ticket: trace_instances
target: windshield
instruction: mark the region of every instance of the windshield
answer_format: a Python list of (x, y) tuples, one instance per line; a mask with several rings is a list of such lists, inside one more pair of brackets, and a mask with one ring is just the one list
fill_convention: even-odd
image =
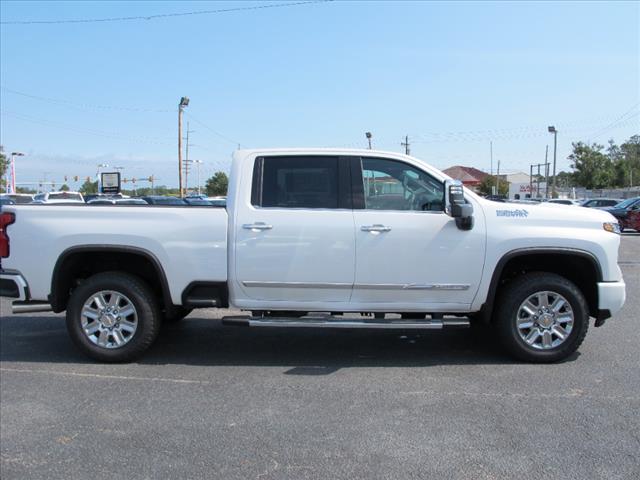
[(615, 208), (626, 208), (628, 207), (637, 201), (638, 201), (638, 198), (631, 198), (621, 202), (616, 205), (615, 204)]

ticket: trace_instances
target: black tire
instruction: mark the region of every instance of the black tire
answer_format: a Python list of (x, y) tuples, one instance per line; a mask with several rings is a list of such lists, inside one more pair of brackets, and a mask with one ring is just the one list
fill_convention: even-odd
[(171, 308), (167, 309), (163, 312), (163, 317), (164, 321), (173, 323), (178, 322), (182, 320), (191, 313), (193, 309), (180, 306), (172, 306)]
[[(494, 325), (497, 330), (501, 344), (509, 353), (518, 359), (530, 362), (541, 363), (548, 363), (560, 361), (567, 358), (577, 350), (585, 338), (589, 324), (589, 310), (584, 296), (575, 284), (560, 275), (544, 272), (532, 272), (517, 278), (509, 283), (499, 292)], [(528, 344), (519, 334), (517, 322), (520, 307), (525, 300), (536, 293), (543, 291), (548, 291), (562, 295), (568, 302), (573, 312), (573, 327), (569, 334), (563, 342), (556, 346), (545, 349), (539, 349)]]
[[(93, 359), (103, 362), (126, 362), (137, 358), (149, 348), (155, 340), (159, 332), (162, 317), (155, 296), (147, 284), (137, 277), (126, 273), (116, 272), (104, 272), (92, 276), (74, 290), (70, 298), (67, 308), (66, 321), (67, 329), (73, 342), (84, 354)], [(85, 304), (94, 294), (105, 290), (117, 292), (127, 297), (132, 303), (137, 315), (137, 327), (135, 331), (122, 347), (108, 348), (93, 343), (83, 329), (81, 321), (82, 311)]]

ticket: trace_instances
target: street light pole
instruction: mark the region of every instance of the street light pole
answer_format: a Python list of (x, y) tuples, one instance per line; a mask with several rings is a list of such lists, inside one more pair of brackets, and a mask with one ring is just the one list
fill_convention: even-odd
[(548, 132), (554, 134), (554, 142), (553, 165), (553, 171), (552, 192), (552, 197), (556, 198), (556, 166), (557, 144), (557, 129), (553, 126), (548, 126)]
[(107, 168), (110, 166), (107, 164), (98, 164), (97, 167), (97, 171), (96, 175), (98, 184), (98, 192), (96, 193), (102, 193), (101, 189), (102, 185), (101, 182), (100, 169), (103, 168)]
[(366, 132), (365, 135), (368, 141), (368, 149), (371, 150), (372, 148), (372, 133), (370, 132)]
[(182, 171), (183, 167), (182, 162), (182, 118), (183, 110), (189, 103), (188, 97), (181, 97), (179, 105), (178, 116), (178, 148), (179, 188), (179, 193), (181, 198), (184, 197), (183, 183), (182, 178)]
[[(6, 186), (7, 192), (5, 193), (10, 193), (15, 194), (16, 192), (16, 186), (15, 161), (15, 157), (18, 156), (24, 156), (24, 154), (20, 152), (12, 152), (11, 155), (11, 187), (9, 187), (9, 182), (7, 182), (7, 188)], [(9, 188), (11, 188), (11, 191), (9, 191)]]

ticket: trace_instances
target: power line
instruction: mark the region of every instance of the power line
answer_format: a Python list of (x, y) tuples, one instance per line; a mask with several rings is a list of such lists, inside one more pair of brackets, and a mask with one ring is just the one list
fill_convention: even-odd
[(0, 89), (9, 93), (41, 101), (57, 104), (62, 104), (84, 109), (95, 110), (95, 109), (102, 110), (114, 110), (138, 112), (165, 113), (170, 112), (174, 112), (174, 110), (164, 109), (153, 109), (129, 107), (104, 105), (89, 104), (76, 102), (69, 100), (46, 97), (23, 92), (11, 89), (4, 86), (0, 86)]
[(76, 133), (88, 134), (105, 138), (119, 139), (137, 143), (146, 143), (160, 145), (173, 145), (172, 143), (155, 140), (153, 137), (129, 137), (121, 134), (83, 128), (65, 124), (56, 123), (51, 121), (4, 110), (0, 110), (0, 115), (15, 118), (24, 121), (45, 126), (56, 128), (69, 131)]
[[(49, 97), (45, 97), (8, 88), (4, 86), (0, 86), (1, 90), (14, 94), (41, 101), (71, 106), (73, 107), (91, 110), (115, 110), (137, 112), (162, 113), (174, 113), (174, 110), (164, 109), (152, 109), (132, 107), (126, 107), (110, 105), (101, 105), (76, 102), (69, 100)], [(220, 138), (237, 145), (240, 145), (240, 143), (206, 125), (206, 124), (189, 113), (183, 112), (194, 121), (202, 126)], [(16, 117), (20, 115), (8, 111), (7, 113)], [(45, 123), (46, 120), (35, 119)]]
[[(471, 131), (449, 132), (436, 132), (414, 135), (413, 143), (467, 142), (474, 141), (505, 140), (513, 140), (540, 137), (548, 135), (547, 130), (538, 126), (529, 126), (525, 127), (518, 127), (507, 129), (500, 129)], [(562, 129), (566, 132), (573, 132), (588, 131), (594, 128), (599, 129), (597, 135), (600, 135), (606, 131), (626, 124), (639, 113), (633, 111), (638, 107), (638, 103), (622, 115), (618, 117), (612, 122), (603, 127), (602, 125), (586, 126), (590, 123), (572, 122), (558, 123), (557, 127)]]
[(220, 138), (225, 140), (238, 146), (240, 146), (241, 142), (239, 142), (219, 132), (218, 132), (201, 121), (193, 116), (190, 112), (184, 112), (189, 118), (208, 130)]
[(590, 140), (599, 136), (614, 128), (623, 124), (627, 124), (629, 120), (640, 114), (640, 112), (635, 111), (638, 106), (640, 106), (640, 102), (638, 102), (623, 114), (611, 123), (603, 128), (599, 130), (595, 133), (590, 135), (589, 138)]
[(50, 20), (23, 20), (1, 21), (0, 24), (5, 25), (23, 25), (46, 24), (69, 24), (92, 23), (102, 23), (128, 21), (135, 21), (144, 20), (146, 21), (164, 18), (214, 14), (267, 9), (300, 6), (318, 3), (326, 3), (334, 0), (311, 0), (309, 1), (304, 1), (274, 4), (267, 4), (244, 7), (236, 7), (223, 9), (205, 10), (178, 13), (160, 14), (140, 16), (129, 16), (87, 19), (72, 19)]

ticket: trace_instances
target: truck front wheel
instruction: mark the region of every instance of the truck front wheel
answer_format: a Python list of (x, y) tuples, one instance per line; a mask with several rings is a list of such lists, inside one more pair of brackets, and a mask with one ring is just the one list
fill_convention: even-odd
[(542, 363), (556, 362), (565, 359), (576, 351), (584, 340), (588, 329), (589, 319), (588, 307), (584, 296), (574, 283), (556, 274), (544, 272), (534, 272), (519, 277), (507, 284), (499, 294), (498, 304), (495, 318), (497, 330), (502, 344), (512, 355), (521, 360)]
[(146, 351), (156, 338), (158, 334), (162, 318), (152, 291), (144, 282), (135, 276), (119, 272), (106, 272), (92, 276), (74, 290), (68, 304), (66, 320), (67, 329), (73, 341), (82, 352), (93, 359), (105, 362), (124, 362), (132, 360)]

